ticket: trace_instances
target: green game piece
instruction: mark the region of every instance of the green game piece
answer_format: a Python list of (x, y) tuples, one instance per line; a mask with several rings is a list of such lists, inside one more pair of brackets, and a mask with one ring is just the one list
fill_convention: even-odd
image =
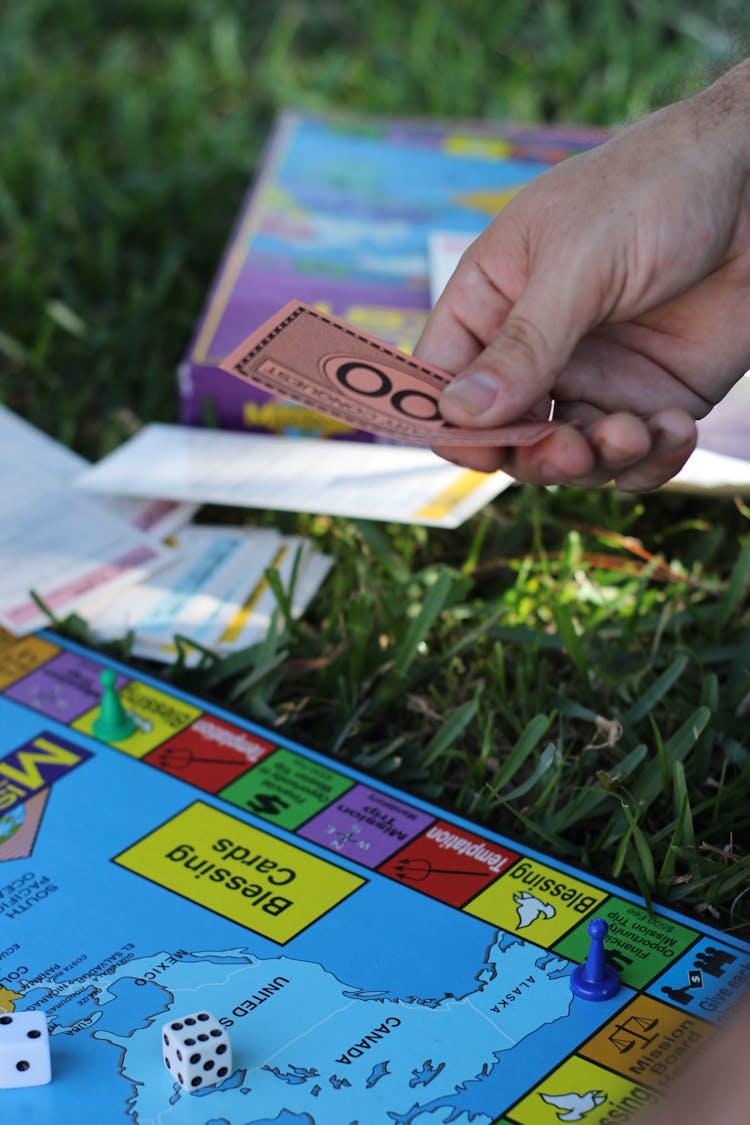
[(99, 676), (103, 689), (102, 699), (99, 713), (93, 723), (92, 729), (95, 736), (104, 742), (119, 742), (133, 735), (137, 729), (136, 724), (126, 711), (118, 695), (116, 688), (117, 675), (112, 669), (104, 669)]

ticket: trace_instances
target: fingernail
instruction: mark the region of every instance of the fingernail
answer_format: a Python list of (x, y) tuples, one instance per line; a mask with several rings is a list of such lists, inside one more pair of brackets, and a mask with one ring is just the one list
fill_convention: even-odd
[(444, 393), (453, 403), (457, 404), (471, 414), (478, 415), (485, 411), (494, 403), (498, 388), (496, 380), (490, 374), (483, 372), (474, 372), (449, 384)]
[(669, 419), (658, 423), (656, 436), (659, 441), (662, 448), (667, 451), (671, 451), (676, 450), (686, 444), (691, 440), (693, 435), (686, 431), (684, 424), (676, 423), (673, 420)]

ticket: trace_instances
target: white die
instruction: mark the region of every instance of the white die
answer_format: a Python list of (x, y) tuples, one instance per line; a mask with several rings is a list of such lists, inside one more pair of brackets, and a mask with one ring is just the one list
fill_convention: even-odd
[(164, 1023), (162, 1028), (162, 1048), (165, 1065), (183, 1088), (194, 1090), (222, 1082), (231, 1072), (232, 1066), (231, 1046), (228, 1035), (215, 1018), (209, 1012), (202, 1011)]
[(43, 1012), (30, 1011), (0, 1014), (0, 1088), (26, 1087), (46, 1084), (51, 1081), (49, 1038), (46, 1017)]

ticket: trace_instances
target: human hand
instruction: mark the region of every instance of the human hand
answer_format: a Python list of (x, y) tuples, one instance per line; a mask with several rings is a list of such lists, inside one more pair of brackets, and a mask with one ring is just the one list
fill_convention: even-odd
[(655, 1103), (651, 1110), (634, 1120), (632, 1125), (747, 1125), (750, 1120), (750, 1068), (747, 1064), (748, 1046), (750, 1042), (750, 1005), (746, 1002), (727, 1026), (716, 1030), (715, 1036), (706, 1047), (700, 1049), (690, 1058), (688, 1067), (663, 1099)]
[(538, 484), (600, 485), (612, 479), (624, 491), (656, 488), (678, 471), (696, 445), (696, 421), (720, 401), (750, 362), (750, 59), (698, 95), (653, 114), (597, 148), (563, 162), (522, 189), (466, 252), (429, 319), (414, 354), (460, 376), (441, 397), (441, 412), (452, 424), (482, 428), (510, 423), (523, 414), (546, 417), (554, 399), (554, 418), (575, 423), (524, 449), (437, 448), (447, 459), (487, 472), (502, 467), (518, 479)]

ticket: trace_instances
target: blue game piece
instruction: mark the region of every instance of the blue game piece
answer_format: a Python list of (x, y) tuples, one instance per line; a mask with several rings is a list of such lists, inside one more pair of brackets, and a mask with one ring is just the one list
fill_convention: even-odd
[(592, 938), (586, 962), (573, 970), (570, 979), (570, 986), (573, 994), (585, 1000), (602, 1001), (610, 999), (616, 995), (620, 987), (620, 978), (616, 970), (605, 962), (604, 947), (604, 939), (608, 931), (607, 923), (602, 919), (595, 918), (588, 924), (588, 934)]

